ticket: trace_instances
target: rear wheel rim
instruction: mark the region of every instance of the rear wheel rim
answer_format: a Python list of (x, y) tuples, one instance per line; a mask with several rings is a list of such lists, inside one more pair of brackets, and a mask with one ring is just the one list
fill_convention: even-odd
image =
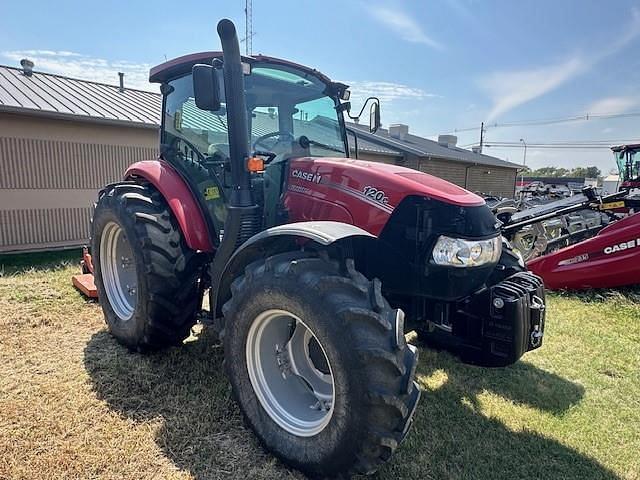
[(273, 309), (262, 313), (255, 318), (249, 330), (246, 346), (246, 357), (249, 376), (254, 391), (263, 408), (273, 421), (286, 431), (296, 436), (307, 437), (317, 435), (328, 425), (333, 415), (335, 400), (334, 377), (324, 348), (310, 328), (297, 316), (285, 310)]
[(114, 312), (121, 320), (126, 321), (131, 319), (137, 303), (137, 277), (133, 251), (124, 231), (120, 225), (114, 222), (109, 222), (105, 227), (102, 234), (100, 244), (100, 265), (104, 289), (110, 305)]

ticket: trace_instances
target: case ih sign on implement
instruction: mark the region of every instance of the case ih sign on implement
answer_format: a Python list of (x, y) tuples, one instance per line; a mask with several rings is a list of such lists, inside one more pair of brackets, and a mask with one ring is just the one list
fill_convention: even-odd
[[(160, 83), (163, 100), (160, 159), (132, 164), (121, 182), (107, 186), (100, 192), (92, 223), (92, 261), (99, 298), (110, 332), (131, 350), (145, 352), (183, 343), (197, 319), (217, 330), (224, 346), (228, 378), (245, 419), (266, 448), (290, 465), (316, 477), (375, 472), (389, 458), (408, 433), (420, 394), (414, 379), (418, 351), (404, 341), (406, 328), (455, 351), (464, 361), (493, 366), (509, 365), (542, 343), (545, 315), (545, 288), (503, 241), (499, 223), (480, 197), (440, 179), (404, 168), (350, 159), (343, 114), (350, 111), (348, 86), (332, 81), (316, 70), (266, 56), (241, 57), (234, 25), (225, 19), (217, 25), (223, 51), (187, 55), (151, 69), (150, 81)], [(379, 103), (370, 98), (370, 131), (380, 126)], [(209, 310), (202, 310), (204, 296), (209, 295)]]
[(636, 284), (640, 283), (640, 205), (640, 197), (630, 194), (626, 190), (599, 199), (591, 190), (585, 190), (587, 201), (549, 214), (553, 215), (581, 208), (587, 208), (605, 213), (611, 217), (609, 223), (592, 237), (543, 256), (530, 260), (527, 264), (529, 268), (543, 278), (546, 286), (553, 289), (569, 289), (612, 288)]

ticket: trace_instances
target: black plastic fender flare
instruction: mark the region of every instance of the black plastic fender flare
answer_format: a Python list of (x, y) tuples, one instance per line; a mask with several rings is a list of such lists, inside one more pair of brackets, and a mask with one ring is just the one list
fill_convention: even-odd
[[(327, 246), (344, 239), (356, 237), (366, 237), (377, 240), (376, 236), (354, 225), (332, 221), (309, 221), (285, 224), (269, 228), (251, 237), (236, 250), (225, 266), (222, 276), (218, 282), (219, 288), (210, 295), (211, 305), (211, 311), (216, 319), (221, 317), (221, 307), (230, 297), (230, 288), (231, 284), (238, 274), (242, 272), (247, 265), (258, 259), (290, 249), (295, 239), (305, 238), (323, 246)], [(211, 279), (215, 285), (215, 279)]]

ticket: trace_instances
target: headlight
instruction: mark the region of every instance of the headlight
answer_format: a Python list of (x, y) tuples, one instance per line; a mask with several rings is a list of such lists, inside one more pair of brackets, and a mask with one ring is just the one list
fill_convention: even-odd
[(444, 236), (440, 236), (437, 241), (432, 254), (434, 264), (455, 267), (470, 267), (479, 266), (491, 263), (496, 263), (500, 257), (502, 244), (500, 236), (485, 240), (468, 240)]

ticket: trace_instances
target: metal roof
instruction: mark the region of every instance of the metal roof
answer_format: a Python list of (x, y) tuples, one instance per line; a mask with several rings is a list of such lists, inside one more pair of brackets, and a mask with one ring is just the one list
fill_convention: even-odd
[[(360, 151), (389, 156), (402, 157), (403, 155), (398, 149), (394, 150), (370, 141), (358, 136), (358, 150)], [(349, 144), (351, 151), (355, 150), (355, 143), (352, 135), (348, 135)]]
[[(35, 71), (28, 77), (21, 68), (0, 65), (0, 112), (26, 113), (61, 118), (71, 118), (104, 123), (112, 123), (156, 129), (160, 125), (162, 96), (158, 93), (129, 88), (121, 92), (118, 86)], [(349, 124), (352, 129), (358, 131), (358, 142), (359, 150), (376, 154), (400, 157), (406, 152), (422, 156), (432, 156), (474, 163), (515, 168), (521, 166), (485, 155), (479, 155), (463, 149), (442, 147), (436, 142), (409, 134), (404, 142), (390, 137), (385, 129), (381, 129), (374, 135), (364, 130), (362, 125)], [(194, 107), (193, 111), (186, 112), (193, 123), (215, 130), (223, 127), (215, 117), (204, 115)], [(268, 125), (260, 125), (257, 130), (271, 131)], [(263, 117), (254, 118), (254, 122), (269, 122)], [(350, 148), (354, 148), (353, 136), (349, 135)], [(284, 61), (259, 56), (255, 59), (266, 59)], [(322, 129), (320, 124), (313, 129)]]
[(363, 139), (379, 145), (422, 157), (435, 157), (447, 160), (474, 164), (517, 169), (522, 168), (522, 165), (517, 164), (486, 155), (477, 153), (458, 147), (447, 147), (439, 144), (438, 142), (414, 135), (408, 133), (403, 140), (398, 139), (390, 136), (387, 129), (380, 128), (375, 134), (369, 133), (368, 126), (353, 123), (349, 123), (348, 126), (357, 131), (359, 139)]
[(0, 65), (0, 111), (50, 116), (61, 118), (74, 118), (107, 123), (125, 123), (131, 126), (157, 128), (160, 122), (161, 94), (128, 88), (121, 92), (117, 86), (34, 71), (30, 76), (24, 75), (23, 69)]

